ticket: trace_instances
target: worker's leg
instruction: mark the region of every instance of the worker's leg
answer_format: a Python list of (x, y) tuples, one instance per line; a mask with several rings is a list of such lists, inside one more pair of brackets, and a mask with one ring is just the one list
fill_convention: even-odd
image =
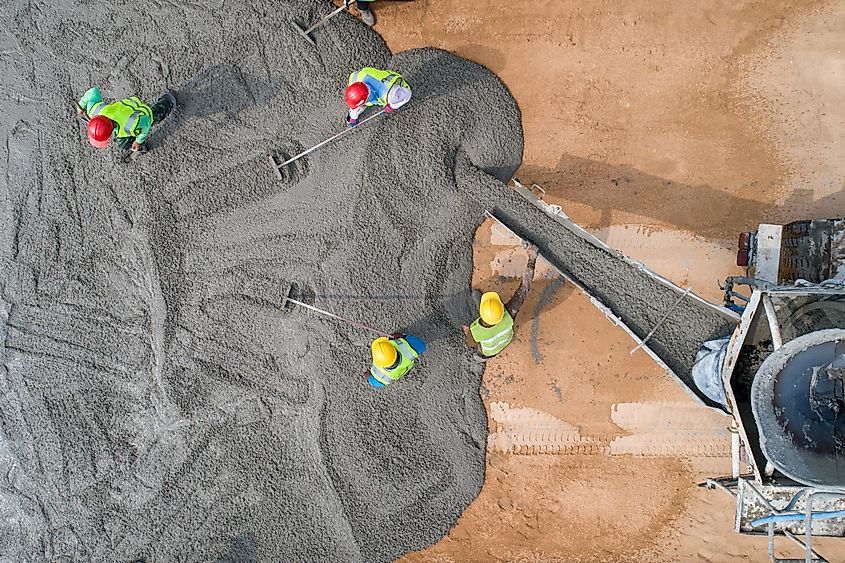
[(166, 118), (175, 106), (176, 101), (174, 94), (167, 92), (158, 98), (158, 99), (151, 107), (153, 118), (153, 124), (159, 123)]
[(369, 26), (373, 26), (375, 22), (375, 18), (373, 13), (370, 8), (370, 4), (375, 0), (357, 0), (356, 4), (361, 14), (362, 21)]
[(379, 388), (384, 387), (384, 385), (373, 377), (372, 375), (369, 375), (368, 380), (369, 384), (374, 387)]
[(513, 318), (516, 317), (531, 287), (535, 269), (538, 250), (534, 244), (529, 247), (529, 257), (527, 267), (524, 273), (519, 287), (513, 296), (505, 306)]
[(135, 137), (118, 137), (116, 140), (118, 147), (123, 150), (127, 150), (131, 149), (132, 145), (135, 140)]
[(353, 126), (357, 123), (357, 120), (364, 111), (365, 111), (367, 106), (363, 105), (358, 108), (349, 109), (347, 116), (346, 121), (348, 125)]

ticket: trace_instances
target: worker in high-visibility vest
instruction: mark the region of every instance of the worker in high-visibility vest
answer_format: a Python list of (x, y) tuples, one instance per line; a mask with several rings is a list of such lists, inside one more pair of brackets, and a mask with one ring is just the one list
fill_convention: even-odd
[(389, 337), (381, 337), (373, 341), (371, 345), (372, 363), (369, 371), (368, 382), (374, 387), (379, 388), (390, 384), (398, 380), (409, 372), (414, 365), (415, 361), (426, 349), (425, 343), (417, 337), (410, 335), (393, 334)]
[(77, 107), (77, 112), (88, 116), (87, 132), (90, 144), (99, 149), (106, 148), (112, 139), (116, 137), (118, 145), (121, 149), (142, 152), (146, 151), (145, 143), (153, 126), (165, 119), (176, 105), (176, 97), (170, 92), (165, 92), (151, 107), (134, 96), (112, 103), (104, 103), (100, 90), (94, 87), (89, 89), (79, 101)]
[(480, 317), (469, 326), (469, 333), (478, 346), (475, 359), (479, 361), (485, 361), (501, 352), (512, 340), (514, 335), (513, 325), (514, 320), (531, 288), (538, 252), (537, 246), (532, 244), (528, 250), (528, 263), (519, 287), (509, 302), (505, 306), (497, 292), (487, 292), (481, 295), (479, 306)]
[(349, 127), (354, 127), (359, 117), (367, 107), (374, 106), (384, 107), (384, 113), (391, 113), (408, 102), (411, 98), (411, 90), (409, 85), (399, 73), (370, 67), (366, 67), (350, 74), (344, 97), (349, 110), (346, 119)]

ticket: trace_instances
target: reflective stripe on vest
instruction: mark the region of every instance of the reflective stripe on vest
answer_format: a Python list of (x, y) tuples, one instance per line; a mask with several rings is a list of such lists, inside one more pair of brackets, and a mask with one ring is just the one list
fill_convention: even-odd
[(100, 102), (99, 102), (94, 105), (89, 113), (89, 116), (92, 117), (97, 116), (101, 111), (104, 108), (109, 105), (102, 101)]
[(138, 100), (131, 98), (120, 100), (120, 103), (132, 109), (133, 113), (129, 117), (123, 125), (123, 130), (127, 136), (137, 136), (134, 132), (139, 127), (139, 121), (142, 115), (146, 115), (152, 123), (152, 113), (150, 108)]
[(505, 316), (500, 323), (492, 327), (485, 327), (481, 325), (479, 320), (476, 320), (471, 327), (471, 333), (480, 346), (483, 355), (489, 357), (493, 356), (499, 353), (512, 341), (514, 335), (512, 318), (507, 310), (505, 310)]
[(513, 335), (513, 327), (511, 326), (504, 329), (492, 336), (479, 342), (482, 348), (482, 351), (487, 355), (492, 355), (499, 352), (504, 347), (503, 344), (509, 343)]
[(384, 385), (388, 385), (404, 376), (414, 365), (414, 361), (419, 355), (404, 338), (389, 341), (396, 348), (399, 355), (400, 360), (399, 364), (396, 368), (390, 369), (381, 368), (372, 362), (370, 371), (375, 379)]

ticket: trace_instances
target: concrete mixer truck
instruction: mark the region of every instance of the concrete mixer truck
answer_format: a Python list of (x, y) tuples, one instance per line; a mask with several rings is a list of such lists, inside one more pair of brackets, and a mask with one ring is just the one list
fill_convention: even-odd
[(776, 561), (774, 538), (783, 535), (802, 547), (805, 561), (825, 561), (813, 548), (813, 536), (845, 536), (845, 321), (845, 220), (810, 220), (781, 225), (760, 225), (757, 230), (739, 235), (737, 265), (749, 268), (747, 276), (726, 278), (724, 305), (742, 314), (739, 325), (729, 337), (704, 343), (692, 373), (697, 387), (717, 402), (734, 418), (733, 476), (706, 481), (705, 486), (723, 489), (736, 497), (736, 528), (739, 533), (768, 535), (770, 557)]
[(709, 479), (701, 486), (727, 491), (736, 498), (735, 526), (738, 533), (767, 535), (771, 560), (776, 561), (775, 538), (788, 538), (801, 546), (805, 561), (826, 561), (813, 547), (814, 536), (845, 537), (845, 266), (845, 220), (812, 220), (780, 225), (760, 225), (756, 231), (740, 234), (736, 264), (747, 269), (745, 275), (725, 279), (723, 305), (712, 304), (613, 249), (570, 220), (560, 206), (544, 202), (542, 187), (524, 185), (514, 178), (514, 192), (522, 197), (488, 210), (488, 215), (523, 239), (538, 245), (544, 258), (584, 294), (613, 323), (627, 331), (633, 340), (703, 405), (723, 411), (732, 418), (732, 476)]

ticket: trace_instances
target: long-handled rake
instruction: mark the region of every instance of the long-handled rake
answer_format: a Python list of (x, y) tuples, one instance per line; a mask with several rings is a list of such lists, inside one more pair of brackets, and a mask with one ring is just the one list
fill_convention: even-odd
[(286, 160), (280, 164), (276, 160), (273, 154), (269, 155), (270, 162), (274, 169), (279, 180), (283, 180), (282, 169), (290, 164), (323, 146), (360, 127), (370, 120), (375, 118), (384, 113), (384, 109), (364, 119), (354, 127), (346, 129), (300, 153)]
[(280, 307), (284, 310), (292, 309), (291, 304), (299, 306), (320, 314), (343, 322), (355, 327), (372, 332), (381, 336), (389, 336), (389, 333), (348, 318), (344, 317), (295, 299), (290, 296), (291, 289), (289, 286), (287, 293), (283, 298)]

